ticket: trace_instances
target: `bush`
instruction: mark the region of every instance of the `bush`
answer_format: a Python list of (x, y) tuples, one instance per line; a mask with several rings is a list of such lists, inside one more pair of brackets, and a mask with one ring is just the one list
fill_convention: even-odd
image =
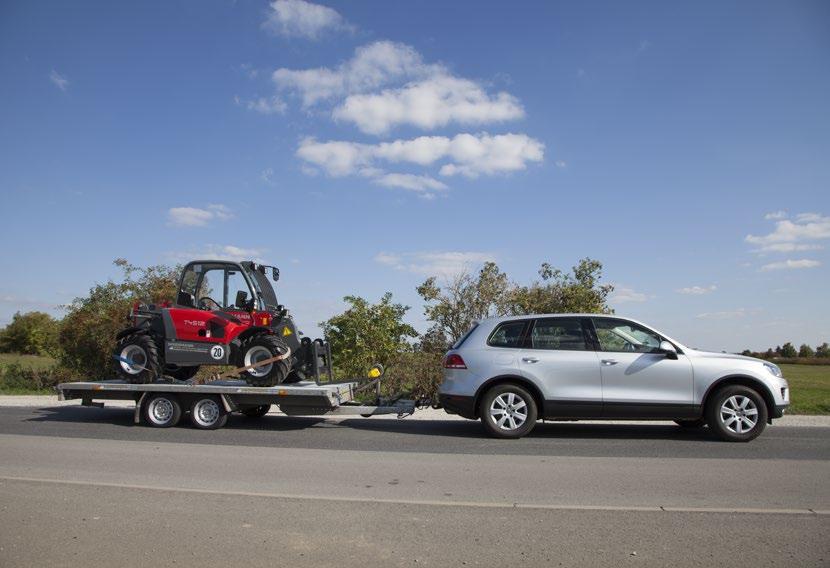
[(60, 363), (69, 370), (89, 380), (98, 380), (112, 378), (113, 363), (111, 355), (114, 348), (116, 334), (127, 326), (127, 316), (133, 304), (138, 301), (156, 303), (174, 299), (177, 284), (176, 279), (178, 268), (159, 266), (140, 268), (131, 265), (123, 259), (119, 259), (114, 262), (124, 271), (122, 282), (109, 282), (92, 286), (88, 296), (77, 298), (67, 307), (67, 314), (62, 321), (59, 336), (61, 350)]
[(53, 393), (56, 385), (60, 383), (78, 379), (72, 372), (64, 368), (56, 367), (41, 369), (35, 369), (14, 363), (8, 365), (0, 366), (0, 392), (8, 394), (38, 392), (43, 393)]
[(442, 380), (443, 371), (441, 363), (444, 353), (435, 352), (415, 351), (399, 354), (390, 365), (383, 380), (383, 393), (387, 395), (406, 393), (408, 397), (416, 399), (427, 398), (437, 402), (437, 390)]
[(43, 312), (34, 311), (22, 314), (19, 312), (15, 313), (11, 322), (4, 329), (0, 330), (0, 352), (30, 355), (54, 356), (58, 350), (58, 331), (59, 323), (52, 316)]

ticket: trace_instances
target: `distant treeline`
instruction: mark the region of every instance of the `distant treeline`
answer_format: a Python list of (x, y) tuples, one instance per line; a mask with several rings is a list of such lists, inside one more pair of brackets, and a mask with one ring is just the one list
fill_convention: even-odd
[(769, 348), (765, 351), (756, 352), (748, 349), (744, 350), (741, 354), (747, 356), (788, 363), (825, 364), (830, 364), (830, 345), (826, 342), (819, 345), (814, 348), (806, 344), (802, 344), (797, 350), (791, 342), (787, 342), (774, 348)]

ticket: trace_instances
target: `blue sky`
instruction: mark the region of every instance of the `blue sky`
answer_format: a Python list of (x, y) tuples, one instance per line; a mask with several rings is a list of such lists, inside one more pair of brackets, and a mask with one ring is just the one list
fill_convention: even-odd
[(278, 293), (309, 335), (317, 323), (343, 308), (339, 298), (350, 293), (376, 299), (386, 290), (412, 307), (409, 318), (420, 330), (426, 327), (414, 287), (429, 274), (448, 276), (492, 258), (515, 280), (529, 281), (544, 260), (565, 269), (587, 255), (605, 263), (605, 279), (618, 287), (611, 303), (618, 313), (645, 320), (690, 345), (728, 350), (830, 340), (830, 303), (827, 298), (830, 226), (830, 4), (823, 2), (525, 2), (324, 2), (228, 2), (3, 2), (0, 7), (0, 189), (2, 196), (0, 326), (19, 310), (56, 308), (116, 273), (111, 260), (122, 256), (137, 264), (173, 263), (197, 256), (256, 257), (283, 267)]

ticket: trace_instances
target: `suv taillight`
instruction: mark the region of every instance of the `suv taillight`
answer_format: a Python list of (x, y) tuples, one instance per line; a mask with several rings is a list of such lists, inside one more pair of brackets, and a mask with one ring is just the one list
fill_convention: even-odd
[(443, 361), (443, 367), (447, 369), (468, 369), (462, 357), (458, 354), (448, 354)]

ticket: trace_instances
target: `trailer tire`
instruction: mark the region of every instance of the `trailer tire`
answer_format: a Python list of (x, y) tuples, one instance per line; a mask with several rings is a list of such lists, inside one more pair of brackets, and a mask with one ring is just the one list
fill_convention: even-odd
[(144, 333), (135, 333), (126, 336), (119, 340), (113, 354), (115, 361), (115, 369), (118, 377), (130, 383), (137, 384), (144, 384), (152, 382), (160, 375), (160, 359), (157, 346), (152, 337)]
[[(289, 352), (289, 348), (282, 340), (272, 335), (257, 335), (242, 343), (240, 362), (243, 367), (262, 360)], [(251, 386), (268, 387), (283, 383), (291, 370), (291, 363), (285, 359), (241, 373), (241, 377)]]
[(240, 412), (245, 416), (249, 418), (260, 418), (266, 415), (270, 409), (271, 405), (269, 404), (265, 404), (263, 405), (255, 406), (243, 408)]
[(177, 396), (169, 394), (158, 393), (150, 395), (144, 402), (142, 406), (142, 415), (144, 423), (152, 427), (161, 428), (167, 428), (175, 426), (180, 422), (182, 415), (182, 408)]
[(190, 418), (192, 425), (198, 429), (211, 430), (218, 429), (224, 426), (227, 422), (228, 414), (223, 405), (219, 397), (213, 396), (207, 396), (195, 399), (190, 408)]

